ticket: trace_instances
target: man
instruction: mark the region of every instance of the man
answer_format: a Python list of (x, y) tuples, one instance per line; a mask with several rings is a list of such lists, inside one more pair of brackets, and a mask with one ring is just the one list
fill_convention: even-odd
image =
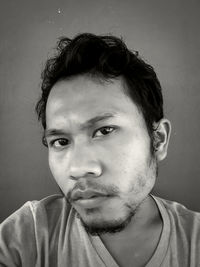
[(123, 41), (113, 36), (98, 36), (91, 34), (81, 34), (72, 39), (62, 38), (58, 45), (58, 54), (47, 62), (42, 78), (42, 95), (37, 105), (36, 110), (44, 128), (43, 142), (48, 148), (50, 169), (63, 195), (54, 195), (39, 201), (28, 202), (21, 208), (3, 222), (0, 229), (0, 266), (53, 266), (95, 267), (104, 266), (115, 267), (144, 266), (153, 267), (160, 266), (177, 267), (200, 266), (200, 215), (187, 209), (179, 204), (164, 200), (151, 195), (157, 174), (157, 164), (166, 157), (171, 128), (169, 121), (163, 117), (163, 102), (160, 84), (152, 67), (144, 62), (137, 53), (128, 50)]

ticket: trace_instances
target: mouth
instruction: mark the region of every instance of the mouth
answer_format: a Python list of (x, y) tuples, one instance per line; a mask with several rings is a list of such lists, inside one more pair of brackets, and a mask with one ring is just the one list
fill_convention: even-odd
[(110, 196), (99, 192), (98, 192), (90, 190), (81, 191), (79, 190), (72, 194), (72, 198), (71, 198), (74, 205), (78, 205), (83, 207), (86, 208), (93, 208), (98, 206), (102, 204), (102, 203)]
[(79, 199), (74, 202), (75, 205), (78, 205), (84, 208), (94, 208), (99, 206), (109, 197), (101, 196), (95, 196), (97, 197), (93, 197), (86, 199)]

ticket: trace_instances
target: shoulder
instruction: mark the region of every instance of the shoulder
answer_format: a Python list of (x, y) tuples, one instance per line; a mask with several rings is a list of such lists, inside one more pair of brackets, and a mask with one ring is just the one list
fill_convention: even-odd
[(0, 238), (3, 238), (5, 240), (13, 240), (19, 238), (21, 239), (26, 237), (28, 233), (29, 239), (31, 234), (34, 237), (37, 229), (41, 229), (48, 228), (49, 230), (49, 225), (55, 225), (54, 220), (57, 224), (59, 222), (59, 218), (62, 214), (64, 210), (65, 216), (68, 217), (71, 207), (67, 202), (63, 196), (59, 195), (52, 195), (38, 201), (36, 200), (27, 202), (7, 218), (0, 224)]
[(174, 201), (166, 200), (161, 198), (155, 197), (155, 198), (165, 209), (170, 219), (172, 230), (183, 234), (189, 238), (191, 238), (191, 236), (195, 236), (199, 238), (200, 232), (200, 213), (198, 212), (193, 211), (187, 208), (183, 205)]
[(64, 217), (67, 222), (68, 215), (70, 211), (71, 207), (67, 202), (63, 196), (59, 195), (54, 195), (45, 198), (39, 201), (28, 201), (20, 208), (12, 214), (5, 220), (0, 224), (0, 266), (2, 262), (6, 266), (14, 266), (10, 263), (17, 262), (24, 262), (24, 266), (35, 266), (34, 263), (37, 258), (37, 252), (42, 250), (43, 247), (48, 247), (49, 239), (53, 232), (55, 233), (55, 229), (59, 229), (59, 226)]
[(22, 206), (7, 218), (0, 224), (2, 228), (4, 225), (11, 224), (23, 223), (23, 225), (27, 223), (29, 224), (33, 221), (38, 219), (38, 217), (42, 216), (46, 217), (51, 216), (51, 213), (57, 214), (62, 211), (63, 207), (64, 208), (69, 211), (70, 209), (70, 205), (66, 202), (65, 198), (61, 195), (55, 194), (57, 195), (52, 195), (44, 198), (38, 201), (39, 200), (28, 201)]
[(163, 204), (166, 209), (168, 212), (169, 213), (173, 215), (183, 219), (196, 220), (200, 222), (200, 212), (193, 211), (189, 209), (183, 205), (177, 202), (164, 199), (158, 197), (154, 197), (156, 200)]

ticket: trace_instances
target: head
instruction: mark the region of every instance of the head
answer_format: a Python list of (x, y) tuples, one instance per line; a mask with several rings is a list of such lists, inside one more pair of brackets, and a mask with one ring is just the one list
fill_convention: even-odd
[(98, 36), (91, 34), (80, 34), (73, 39), (63, 38), (59, 41), (57, 49), (58, 53), (55, 57), (48, 60), (42, 76), (42, 95), (36, 107), (38, 117), (41, 121), (44, 129), (43, 143), (49, 148), (49, 165), (55, 179), (67, 199), (74, 207), (86, 228), (92, 233), (99, 233), (107, 231), (114, 232), (125, 227), (135, 213), (137, 209), (150, 193), (154, 185), (157, 172), (157, 161), (164, 159), (167, 153), (170, 130), (170, 124), (163, 116), (163, 102), (160, 84), (152, 67), (143, 61), (137, 53), (129, 50), (121, 39), (111, 36)]

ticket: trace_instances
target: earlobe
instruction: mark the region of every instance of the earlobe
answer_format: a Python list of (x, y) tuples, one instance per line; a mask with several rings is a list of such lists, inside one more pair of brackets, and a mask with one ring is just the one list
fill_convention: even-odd
[(158, 161), (160, 161), (164, 159), (167, 155), (168, 146), (171, 132), (171, 124), (169, 120), (165, 119), (161, 119), (159, 122), (154, 125), (155, 130), (154, 133), (154, 138), (153, 142), (154, 152)]

